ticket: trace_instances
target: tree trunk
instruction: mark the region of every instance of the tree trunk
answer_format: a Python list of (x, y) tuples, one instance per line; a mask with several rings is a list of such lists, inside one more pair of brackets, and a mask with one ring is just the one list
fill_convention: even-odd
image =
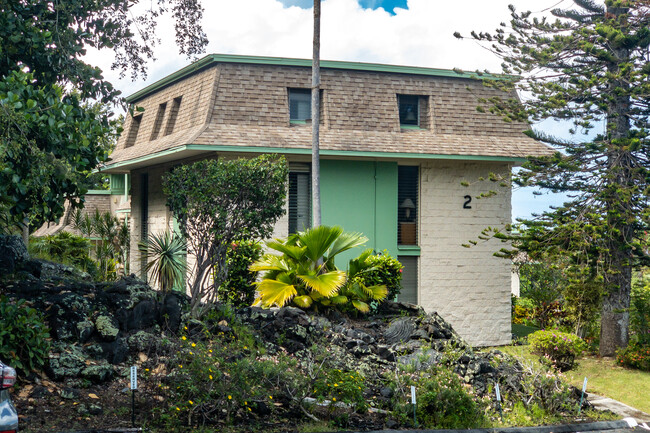
[(321, 226), (320, 175), (319, 140), (320, 110), (320, 12), (321, 0), (314, 0), (314, 22), (313, 45), (311, 105), (312, 127), (312, 198), (313, 220), (313, 227)]
[[(636, 218), (633, 200), (634, 181), (632, 172), (634, 164), (627, 146), (631, 127), (628, 115), (631, 105), (629, 83), (621, 76), (609, 82), (607, 92), (612, 96), (607, 108), (606, 136), (609, 147), (607, 160), (608, 176), (602, 197), (607, 207), (608, 253), (604, 265), (604, 293), (601, 312), (601, 326), (599, 351), (601, 356), (613, 356), (618, 348), (626, 347), (629, 340), (629, 312), (631, 288), (631, 273), (633, 254), (630, 244), (635, 235), (634, 225)], [(621, 75), (621, 65), (630, 62), (630, 52), (625, 46), (612, 48), (613, 59), (608, 66), (608, 71), (615, 77)], [(627, 10), (608, 6), (607, 13), (619, 19)]]
[(22, 239), (26, 247), (28, 247), (29, 243), (29, 218), (25, 216), (22, 221)]

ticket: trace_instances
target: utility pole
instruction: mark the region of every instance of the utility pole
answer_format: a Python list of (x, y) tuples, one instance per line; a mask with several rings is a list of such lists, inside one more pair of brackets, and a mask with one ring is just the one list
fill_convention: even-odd
[(312, 196), (313, 226), (317, 227), (321, 225), (320, 175), (319, 136), (320, 114), (320, 28), (321, 0), (314, 0), (314, 5), (313, 9), (314, 17), (313, 48), (312, 71), (311, 106), (312, 128)]

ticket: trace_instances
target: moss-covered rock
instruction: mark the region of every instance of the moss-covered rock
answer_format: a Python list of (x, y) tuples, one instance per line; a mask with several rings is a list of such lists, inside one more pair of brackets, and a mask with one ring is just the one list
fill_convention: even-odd
[(105, 340), (110, 341), (114, 341), (119, 333), (119, 329), (117, 325), (117, 321), (113, 318), (105, 315), (102, 315), (97, 317), (95, 321), (95, 325), (99, 333)]
[(115, 372), (113, 366), (112, 366), (106, 362), (100, 364), (88, 366), (81, 371), (81, 376), (95, 383), (102, 383), (107, 381), (113, 378)]

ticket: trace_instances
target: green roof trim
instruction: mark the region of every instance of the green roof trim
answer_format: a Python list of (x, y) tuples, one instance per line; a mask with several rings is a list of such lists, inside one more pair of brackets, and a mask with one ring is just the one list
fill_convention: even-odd
[[(161, 79), (125, 98), (126, 102), (133, 103), (164, 87), (172, 84), (204, 68), (221, 63), (232, 63), (302, 67), (312, 67), (312, 59), (306, 59), (220, 54), (213, 54), (204, 57), (189, 65)], [(356, 70), (370, 72), (398, 73), (402, 74), (435, 76), (453, 78), (480, 79), (491, 79), (502, 80), (515, 78), (511, 75), (493, 74), (445, 69), (439, 69), (423, 67), (392, 65), (387, 64), (321, 60), (320, 65), (322, 69)]]
[(89, 189), (86, 194), (87, 195), (110, 195), (112, 191), (108, 190), (103, 190), (93, 189)]
[[(183, 145), (159, 152), (128, 160), (106, 165), (101, 171), (111, 170), (130, 165), (157, 159), (166, 156), (186, 151), (223, 152), (246, 153), (273, 153), (286, 154), (311, 155), (311, 149), (307, 148), (286, 148), (251, 146), (205, 145), (191, 145)], [(397, 152), (353, 151), (333, 150), (320, 150), (320, 156), (355, 157), (386, 158), (415, 159), (457, 160), (470, 161), (484, 161), (523, 163), (528, 159), (524, 157), (486, 156), (478, 155), (421, 154)]]

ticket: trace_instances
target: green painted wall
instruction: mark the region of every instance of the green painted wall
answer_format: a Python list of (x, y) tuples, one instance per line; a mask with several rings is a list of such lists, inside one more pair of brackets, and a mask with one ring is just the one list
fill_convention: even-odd
[[(360, 232), (370, 239), (364, 247), (378, 251), (388, 249), (392, 256), (397, 256), (397, 164), (392, 162), (321, 160), (321, 194), (322, 224), (331, 226), (336, 225), (342, 226), (345, 231)], [(363, 249), (358, 248), (339, 255), (336, 265), (340, 268), (346, 268), (349, 259), (357, 256)]]

